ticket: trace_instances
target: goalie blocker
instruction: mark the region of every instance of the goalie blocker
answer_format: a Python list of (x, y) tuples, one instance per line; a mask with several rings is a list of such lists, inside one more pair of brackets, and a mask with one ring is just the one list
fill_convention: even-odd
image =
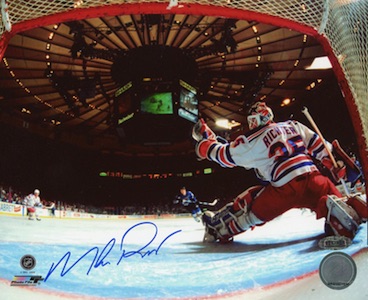
[[(336, 159), (339, 168), (335, 168), (331, 165), (329, 166), (322, 162), (322, 164), (326, 166), (330, 171), (334, 182), (336, 184), (338, 183), (340, 178), (342, 178), (350, 182), (352, 187), (353, 187), (358, 180), (363, 181), (363, 175), (362, 171), (354, 160), (341, 148), (340, 144), (336, 139), (332, 143), (332, 153)], [(339, 175), (343, 172), (343, 176)]]

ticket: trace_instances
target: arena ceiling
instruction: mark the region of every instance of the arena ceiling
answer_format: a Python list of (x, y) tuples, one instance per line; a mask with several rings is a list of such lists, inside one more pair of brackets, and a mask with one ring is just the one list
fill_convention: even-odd
[[(130, 155), (168, 155), (194, 151), (189, 131), (193, 123), (177, 115), (177, 109), (180, 105), (180, 79), (196, 89), (198, 102), (198, 115), (206, 120), (211, 127), (221, 134), (230, 134), (246, 126), (246, 109), (257, 100), (265, 101), (280, 115), (288, 107), (311, 97), (311, 92), (328, 84), (334, 77), (333, 69), (308, 69), (315, 58), (326, 56), (322, 46), (313, 38), (299, 32), (253, 21), (239, 20), (210, 16), (166, 14), (162, 15), (135, 14), (96, 18), (60, 23), (28, 30), (18, 34), (11, 39), (0, 66), (0, 120), (48, 137), (104, 151)], [(155, 92), (172, 92), (173, 106), (172, 114), (144, 114), (139, 104), (145, 94)], [(121, 87), (129, 88), (117, 107), (116, 93)], [(229, 128), (224, 129), (215, 124), (220, 119), (225, 119)], [(131, 106), (121, 113), (127, 102)]]

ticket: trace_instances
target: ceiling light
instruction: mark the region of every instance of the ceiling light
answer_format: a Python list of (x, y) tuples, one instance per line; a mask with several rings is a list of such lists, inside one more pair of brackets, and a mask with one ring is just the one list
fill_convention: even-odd
[(237, 126), (242, 125), (240, 123), (235, 121), (235, 120), (230, 121), (226, 119), (218, 119), (216, 122), (216, 124), (217, 126), (222, 128), (231, 129)]
[(6, 58), (4, 56), (3, 61), (6, 67), (9, 67), (9, 65)]
[(313, 61), (311, 65), (305, 68), (307, 70), (312, 70), (327, 69), (331, 69), (332, 67), (331, 63), (327, 56), (323, 56), (325, 57), (316, 57)]
[(83, 5), (83, 0), (77, 0), (79, 1), (74, 0), (74, 8), (77, 8)]
[(228, 123), (229, 125), (229, 121), (226, 119), (219, 119), (216, 121), (216, 125), (223, 128), (229, 128)]
[(342, 64), (345, 60), (347, 56), (345, 55), (347, 54), (339, 54), (337, 57), (340, 64)]
[(286, 106), (290, 104), (291, 103), (291, 99), (289, 98), (285, 98), (282, 102), (282, 106)]
[(252, 29), (255, 34), (258, 33), (257, 27), (253, 25), (252, 28)]
[(25, 108), (22, 108), (21, 111), (22, 113), (31, 114), (31, 111)]

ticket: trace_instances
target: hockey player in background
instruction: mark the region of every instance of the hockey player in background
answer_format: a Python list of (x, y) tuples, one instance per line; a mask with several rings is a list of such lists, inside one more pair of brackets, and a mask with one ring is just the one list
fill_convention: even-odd
[[(222, 242), (231, 241), (234, 236), (258, 225), (262, 225), (293, 208), (308, 208), (315, 212), (317, 219), (326, 218), (325, 229), (328, 234), (340, 235), (353, 238), (360, 223), (367, 220), (367, 206), (365, 201), (358, 195), (343, 198), (333, 182), (327, 177), (321, 174), (313, 160), (318, 160), (325, 166), (329, 168), (336, 181), (345, 176), (346, 168), (343, 162), (339, 161), (339, 167), (335, 168), (331, 161), (320, 137), (306, 126), (296, 121), (290, 121), (275, 123), (272, 110), (263, 102), (258, 102), (250, 107), (248, 118), (249, 132), (238, 136), (234, 141), (228, 142), (218, 139), (213, 132), (202, 119), (193, 127), (193, 137), (197, 142), (195, 149), (199, 159), (206, 159), (217, 163), (224, 167), (232, 168), (238, 166), (248, 169), (254, 169), (256, 174), (264, 184), (249, 188), (235, 198), (234, 202), (229, 203), (224, 207), (215, 213), (207, 211), (203, 217), (206, 228), (204, 242), (218, 241)], [(328, 147), (333, 150), (332, 144), (326, 142)]]
[(181, 187), (180, 190), (180, 194), (176, 196), (173, 202), (175, 204), (180, 204), (185, 207), (185, 208), (191, 212), (193, 218), (198, 222), (202, 221), (201, 220), (202, 215), (202, 211), (196, 198), (192, 192), (186, 189), (186, 187)]
[(29, 216), (29, 220), (34, 220), (34, 216), (39, 221), (41, 220), (38, 215), (37, 210), (38, 207), (42, 207), (42, 204), (39, 195), (40, 195), (40, 191), (37, 189), (35, 189), (34, 192), (25, 197), (24, 202), (25, 206), (26, 204), (28, 214)]

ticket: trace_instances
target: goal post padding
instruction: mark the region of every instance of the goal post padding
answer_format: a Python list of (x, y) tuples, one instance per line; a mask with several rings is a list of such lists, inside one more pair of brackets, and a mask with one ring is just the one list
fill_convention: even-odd
[[(0, 39), (0, 59), (2, 59), (8, 44), (11, 38), (18, 33), (35, 28), (64, 22), (108, 16), (116, 16), (126, 14), (179, 14), (198, 15), (219, 16), (229, 18), (258, 21), (258, 22), (291, 29), (312, 36), (319, 41), (327, 54), (331, 62), (340, 87), (343, 93), (354, 129), (364, 174), (365, 178), (368, 178), (368, 147), (367, 143), (368, 131), (368, 120), (366, 120), (364, 101), (368, 101), (368, 96), (366, 92), (365, 99), (360, 99), (361, 96), (354, 92), (354, 80), (348, 80), (349, 74), (349, 70), (344, 69), (341, 62), (336, 55), (336, 50), (333, 43), (328, 37), (325, 31), (327, 26), (333, 27), (334, 25), (328, 24), (329, 20), (328, 17), (332, 14), (329, 5), (329, 1), (321, 1), (326, 3), (322, 6), (320, 1), (314, 1), (319, 4), (314, 7), (317, 9), (324, 8), (324, 11), (311, 15), (311, 20), (302, 24), (300, 15), (295, 14), (296, 21), (292, 19), (293, 11), (285, 18), (272, 14), (242, 8), (241, 5), (235, 8), (226, 6), (218, 1), (189, 1), (183, 2), (179, 1), (179, 6), (176, 6), (168, 8), (169, 2), (139, 2), (138, 3), (102, 5), (98, 6), (94, 2), (94, 6), (88, 7), (84, 6), (80, 8), (72, 9), (68, 9), (62, 12), (52, 13), (32, 19), (22, 20), (12, 25), (11, 32), (4, 31), (4, 26), (0, 26), (0, 33), (3, 32)], [(242, 1), (228, 1), (228, 3), (236, 2), (245, 7), (253, 2), (244, 0)], [(363, 47), (362, 52), (367, 54), (367, 44), (359, 44), (358, 42), (357, 46)], [(364, 7), (368, 8), (368, 4), (362, 4), (361, 16), (364, 17)], [(12, 20), (11, 4), (9, 10), (10, 20)], [(348, 2), (348, 0), (333, 0), (335, 1)], [(304, 1), (312, 6), (311, 1)], [(364, 72), (361, 79), (364, 83)], [(97, 1), (83, 1), (86, 3)], [(43, 2), (39, 0), (31, 2)], [(288, 0), (284, 2), (296, 2)], [(206, 5), (207, 2), (212, 5)], [(365, 91), (363, 90), (363, 98)], [(280, 6), (283, 4), (276, 4)]]

